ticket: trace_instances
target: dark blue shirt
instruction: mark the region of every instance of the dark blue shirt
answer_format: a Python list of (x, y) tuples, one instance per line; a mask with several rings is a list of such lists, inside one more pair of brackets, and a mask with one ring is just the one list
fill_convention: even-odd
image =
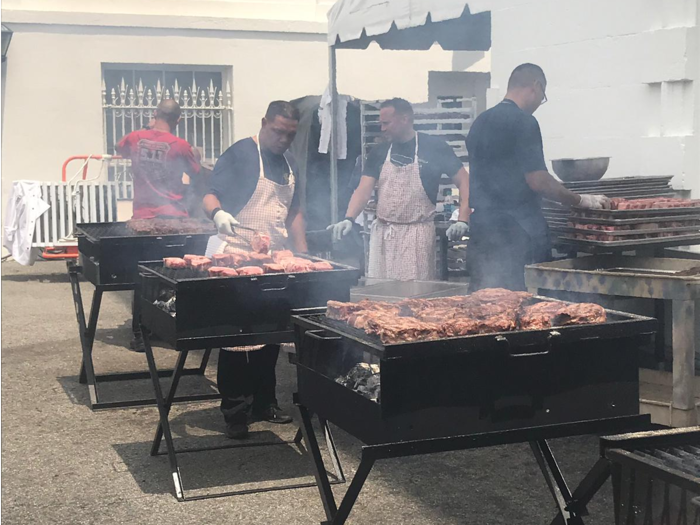
[(469, 157), (470, 185), (470, 206), (478, 211), (506, 211), (521, 208), (540, 208), (540, 198), (527, 184), (524, 174), (547, 169), (544, 158), (541, 133), (537, 120), (531, 115), (523, 111), (513, 101), (505, 100), (494, 107), (479, 115), (473, 124), (467, 138), (467, 146)]
[[(255, 192), (260, 174), (258, 150), (257, 146), (252, 138), (247, 138), (238, 141), (228, 148), (218, 160), (212, 174), (209, 193), (215, 195), (219, 200), (223, 210), (235, 216), (243, 209)], [(294, 160), (288, 151), (283, 155), (275, 155), (263, 149), (262, 155), (265, 178), (279, 184), (288, 184), (290, 165), (293, 173), (298, 173)], [(293, 198), (290, 208), (290, 214), (296, 213), (299, 207), (300, 184), (296, 175), (296, 182)]]

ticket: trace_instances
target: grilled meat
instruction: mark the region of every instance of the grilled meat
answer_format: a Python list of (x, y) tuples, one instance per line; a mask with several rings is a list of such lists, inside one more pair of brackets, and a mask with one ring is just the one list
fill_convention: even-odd
[(265, 273), (284, 273), (284, 268), (282, 265), (274, 263), (270, 263), (266, 264), (263, 264), (263, 269)]
[(365, 300), (355, 303), (328, 301), (326, 317), (344, 322), (355, 328), (362, 329), (368, 334), (376, 336), (385, 344), (478, 334), (506, 332), (522, 329), (542, 329), (554, 326), (605, 322), (605, 309), (595, 304), (568, 304), (560, 302), (546, 302), (529, 305), (533, 295), (523, 292), (513, 292), (501, 289), (486, 289), (467, 296), (432, 299), (410, 299), (395, 303), (376, 302)]
[(606, 312), (601, 306), (589, 303), (575, 304), (568, 305), (560, 302), (543, 302), (525, 308), (520, 317), (520, 325), (521, 329), (531, 330), (544, 329), (554, 326), (562, 326), (576, 324), (601, 323), (606, 321)]
[(211, 222), (203, 221), (199, 219), (187, 218), (177, 219), (173, 218), (169, 219), (155, 218), (153, 219), (132, 219), (126, 222), (126, 226), (136, 234), (149, 235), (193, 234), (206, 233), (212, 232), (213, 228)]
[(260, 264), (270, 263), (273, 261), (271, 257), (264, 253), (251, 252), (249, 255), (250, 262)]
[(208, 274), (213, 277), (220, 276), (224, 275), (224, 272), (230, 268), (218, 266), (213, 266), (208, 269)]
[(253, 251), (262, 254), (266, 254), (270, 251), (271, 239), (269, 235), (258, 232), (255, 232), (253, 235), (250, 243)]
[(163, 259), (164, 265), (167, 268), (182, 269), (187, 267), (187, 262), (185, 259), (176, 257), (167, 257)]
[(312, 262), (311, 266), (313, 271), (325, 271), (334, 270), (333, 265), (326, 261), (319, 261), (317, 262)]
[(238, 275), (243, 276), (262, 275), (264, 272), (262, 268), (257, 266), (245, 266), (236, 269)]
[(192, 269), (199, 271), (204, 271), (209, 269), (212, 265), (212, 260), (204, 256), (193, 259), (189, 263)]
[(278, 250), (280, 251), (275, 251), (272, 255), (272, 257), (275, 263), (280, 263), (283, 259), (287, 259), (294, 258), (295, 256), (293, 252), (289, 250)]
[(222, 267), (226, 267), (231, 265), (233, 261), (231, 254), (223, 253), (221, 254), (212, 254), (211, 258), (214, 265)]

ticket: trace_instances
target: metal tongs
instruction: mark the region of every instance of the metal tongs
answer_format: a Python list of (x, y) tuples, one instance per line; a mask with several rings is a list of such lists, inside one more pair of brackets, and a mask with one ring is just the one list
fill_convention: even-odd
[[(233, 229), (233, 235), (238, 238), (242, 239), (244, 241), (253, 248), (252, 244), (252, 240), (245, 237), (236, 232), (237, 229), (240, 229), (252, 232), (254, 237), (255, 234), (261, 235), (259, 231), (252, 228), (240, 225), (236, 225)], [(232, 237), (229, 235), (219, 233), (218, 236), (223, 241), (228, 243), (228, 240)]]

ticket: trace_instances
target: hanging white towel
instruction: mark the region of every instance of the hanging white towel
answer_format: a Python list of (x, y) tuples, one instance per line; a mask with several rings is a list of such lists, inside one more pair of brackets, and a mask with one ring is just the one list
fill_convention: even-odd
[[(321, 124), (321, 130), (318, 153), (329, 154), (331, 131), (332, 133), (331, 106), (331, 100), (330, 89), (326, 88), (320, 102), (319, 113), (319, 120)], [(338, 95), (337, 119), (338, 125), (338, 159), (343, 160), (347, 158), (347, 107), (350, 97), (346, 95)]]
[(15, 260), (24, 265), (32, 265), (35, 260), (37, 250), (32, 250), (32, 245), (36, 221), (51, 207), (41, 197), (41, 185), (39, 181), (14, 181), (10, 197), (8, 201), (3, 234), (3, 246), (8, 249)]

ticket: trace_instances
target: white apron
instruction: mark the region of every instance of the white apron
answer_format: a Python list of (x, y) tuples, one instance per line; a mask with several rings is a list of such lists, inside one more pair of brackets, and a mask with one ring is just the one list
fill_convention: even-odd
[(435, 278), (436, 256), (436, 242), (434, 220), (436, 207), (427, 196), (420, 177), (418, 157), (418, 134), (416, 134), (416, 147), (413, 164), (405, 166), (395, 166), (391, 161), (392, 148), (390, 147), (379, 177), (377, 187), (377, 217), (371, 229), (368, 277), (377, 279), (414, 280), (431, 280)]
[[(290, 165), (288, 183), (284, 185), (276, 183), (264, 177), (264, 169), (260, 147), (258, 146), (259, 161), (260, 165), (258, 182), (255, 190), (249, 201), (235, 217), (241, 225), (269, 235), (271, 240), (270, 250), (279, 250), (284, 248), (288, 235), (286, 227), (286, 221), (294, 194), (295, 180)], [(225, 350), (240, 351), (258, 350), (264, 345), (254, 345), (231, 348), (225, 348)], [(248, 251), (252, 250), (249, 244), (243, 239), (237, 238), (236, 244), (228, 243), (229, 244)], [(250, 240), (255, 232), (240, 229), (235, 232), (240, 236)], [(216, 251), (221, 254), (227, 244), (222, 242)], [(254, 137), (255, 142), (259, 145), (259, 137)]]

